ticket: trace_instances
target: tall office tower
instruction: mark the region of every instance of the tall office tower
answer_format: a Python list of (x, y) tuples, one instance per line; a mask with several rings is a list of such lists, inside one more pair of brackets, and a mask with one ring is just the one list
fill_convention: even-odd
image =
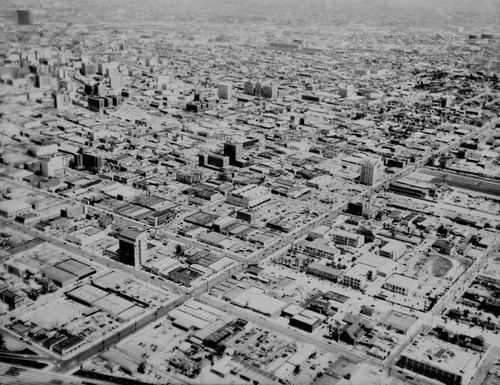
[(35, 75), (35, 87), (38, 88), (50, 88), (51, 84), (51, 80), (50, 76), (46, 75)]
[(117, 237), (119, 241), (118, 257), (122, 263), (136, 267), (139, 267), (146, 257), (147, 249), (147, 232), (133, 228), (129, 228), (122, 231)]
[(381, 159), (367, 159), (362, 163), (361, 168), (360, 179), (360, 183), (365, 185), (372, 186), (376, 184), (376, 183), (380, 181), (383, 175), (383, 163)]
[(95, 75), (97, 71), (97, 65), (94, 63), (82, 63), (81, 67), (81, 71), (80, 71), (83, 76)]
[(18, 25), (29, 25), (32, 23), (31, 14), (29, 10), (17, 10), (17, 21)]
[(256, 82), (255, 85), (254, 91), (254, 95), (260, 97), (261, 95), (262, 87), (262, 83), (260, 82)]
[(243, 143), (224, 143), (224, 148), (223, 152), (225, 156), (229, 157), (229, 164), (233, 166), (236, 162), (236, 160), (240, 159), (243, 155)]
[(111, 88), (113, 90), (120, 90), (122, 87), (122, 78), (119, 74), (118, 76), (110, 76), (109, 79), (109, 88)]
[(244, 83), (244, 93), (248, 95), (254, 95), (255, 87), (253, 82), (249, 80), (248, 81)]
[(105, 94), (106, 90), (106, 88), (104, 84), (99, 82), (100, 83), (95, 83), (93, 87), (93, 93), (94, 95), (98, 95), (102, 96)]
[(89, 109), (94, 112), (99, 112), (99, 113), (103, 111), (105, 107), (103, 98), (102, 98), (98, 96), (89, 96), (87, 100)]
[(56, 109), (60, 109), (65, 107), (72, 102), (71, 101), (70, 93), (66, 91), (67, 92), (54, 92), (53, 94), (54, 106)]
[(355, 94), (353, 86), (349, 85), (348, 86), (339, 88), (338, 92), (340, 97), (347, 98), (351, 98), (356, 95)]
[(224, 99), (231, 99), (232, 95), (232, 84), (227, 82), (223, 82), (225, 83), (219, 83), (218, 86), (218, 94), (219, 98)]
[(274, 85), (273, 85), (265, 84), (267, 85), (263, 85), (261, 91), (261, 96), (265, 98), (270, 98), (274, 99), (277, 98), (278, 94), (278, 87)]

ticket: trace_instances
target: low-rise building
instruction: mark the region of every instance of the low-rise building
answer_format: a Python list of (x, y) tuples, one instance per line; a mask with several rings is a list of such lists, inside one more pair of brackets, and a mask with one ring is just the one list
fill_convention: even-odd
[(406, 250), (406, 245), (402, 242), (395, 240), (390, 240), (379, 250), (379, 254), (382, 256), (395, 260), (399, 259), (404, 253)]
[(398, 274), (392, 274), (385, 282), (382, 287), (384, 289), (400, 294), (407, 296), (415, 290), (418, 285), (418, 280)]
[(482, 358), (480, 354), (461, 348), (456, 345), (442, 341), (436, 338), (426, 338), (424, 337), (417, 340), (407, 347), (397, 362), (397, 366), (404, 368), (416, 373), (439, 381), (445, 384), (453, 385), (468, 384), (478, 369)]
[(303, 241), (299, 242), (299, 246), (302, 247), (302, 251), (306, 254), (316, 257), (329, 259), (332, 260), (340, 255), (340, 250), (336, 248), (329, 246), (329, 240), (319, 238), (312, 241)]
[(256, 206), (271, 199), (271, 192), (267, 187), (250, 184), (241, 188), (234, 190), (228, 194), (227, 198), (227, 202), (234, 205), (248, 208)]
[(21, 200), (12, 199), (8, 200), (0, 201), (0, 216), (8, 219), (12, 219), (19, 215), (25, 214), (31, 211), (32, 208), (31, 205), (26, 202)]
[(375, 279), (377, 273), (376, 268), (362, 264), (356, 264), (344, 273), (342, 277), (342, 284), (353, 288), (359, 290), (363, 291), (367, 286), (369, 281)]
[(324, 279), (334, 282), (338, 282), (338, 281), (342, 274), (342, 271), (319, 263), (314, 262), (309, 264), (307, 269), (307, 273), (318, 277)]
[(416, 330), (417, 324), (417, 318), (413, 316), (397, 311), (391, 309), (384, 317), (379, 324), (389, 330), (393, 330), (400, 334), (409, 335)]
[(336, 245), (357, 248), (361, 247), (364, 243), (364, 236), (360, 234), (353, 233), (339, 229), (333, 229), (331, 232), (331, 236), (333, 241)]
[(106, 236), (106, 232), (104, 230), (94, 226), (87, 226), (83, 228), (75, 231), (67, 235), (66, 238), (67, 241), (81, 246), (87, 246), (93, 243), (98, 241)]

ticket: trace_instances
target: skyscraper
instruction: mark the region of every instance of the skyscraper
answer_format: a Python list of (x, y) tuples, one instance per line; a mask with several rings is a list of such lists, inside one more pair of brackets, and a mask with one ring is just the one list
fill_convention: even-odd
[(18, 25), (29, 25), (32, 23), (31, 14), (29, 10), (17, 10), (17, 19)]
[(228, 142), (224, 143), (224, 156), (230, 157), (229, 158), (229, 163), (230, 165), (234, 165), (238, 159), (239, 160), (243, 155), (243, 144), (241, 143), (233, 143)]
[(145, 258), (147, 249), (147, 232), (142, 231), (134, 228), (130, 228), (122, 231), (117, 237), (119, 241), (118, 257), (121, 262), (127, 265), (138, 267)]
[(381, 159), (368, 159), (363, 162), (361, 166), (360, 179), (360, 183), (365, 185), (372, 186), (376, 184), (376, 183), (380, 181), (383, 175), (383, 163)]
[(225, 83), (219, 83), (218, 86), (218, 95), (220, 99), (231, 99), (232, 95), (232, 84), (227, 82), (223, 82)]
[(248, 95), (254, 95), (255, 90), (255, 86), (253, 82), (249, 80), (248, 81), (244, 83), (244, 93)]

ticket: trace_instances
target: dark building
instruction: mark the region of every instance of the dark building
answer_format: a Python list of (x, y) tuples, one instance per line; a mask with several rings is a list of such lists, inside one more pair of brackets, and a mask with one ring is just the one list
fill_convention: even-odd
[(199, 154), (198, 157), (199, 162), (199, 166), (211, 166), (217, 168), (223, 168), (229, 166), (230, 162), (228, 157), (216, 154)]
[(245, 167), (251, 163), (242, 159), (244, 155), (244, 151), (249, 149), (259, 144), (260, 142), (259, 138), (248, 138), (243, 141), (233, 143), (229, 142), (224, 143), (224, 156), (229, 157), (229, 164), (239, 167)]
[(32, 23), (31, 12), (28, 10), (17, 10), (17, 21), (18, 25), (29, 25)]
[(97, 112), (101, 112), (104, 108), (105, 107), (104, 103), (104, 99), (100, 97), (96, 96), (90, 96), (88, 99), (88, 106), (91, 111)]
[(349, 202), (348, 205), (347, 209), (347, 213), (358, 216), (362, 216), (364, 212), (364, 206), (362, 203), (356, 202)]
[(158, 226), (169, 222), (176, 218), (177, 216), (176, 212), (172, 209), (170, 208), (165, 210), (157, 212), (156, 212), (147, 217), (148, 224), (151, 226), (156, 227)]
[(235, 164), (237, 159), (240, 159), (243, 155), (243, 143), (224, 143), (224, 155), (229, 157), (229, 161), (230, 165), (234, 165)]
[(123, 231), (116, 236), (119, 242), (118, 256), (121, 263), (137, 267), (146, 256), (147, 248), (147, 233), (134, 228), (130, 228)]
[(99, 156), (95, 154), (87, 153), (83, 152), (75, 155), (75, 163), (76, 169), (84, 169), (89, 171), (98, 172), (102, 169), (103, 165), (103, 159)]

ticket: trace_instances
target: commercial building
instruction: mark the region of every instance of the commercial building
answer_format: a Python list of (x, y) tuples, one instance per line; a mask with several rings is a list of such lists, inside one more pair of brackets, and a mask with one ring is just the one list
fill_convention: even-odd
[(180, 171), (176, 173), (176, 181), (183, 183), (190, 184), (188, 185), (200, 183), (202, 181), (203, 173), (199, 172), (194, 172)]
[(248, 208), (256, 206), (271, 199), (271, 192), (267, 187), (250, 184), (235, 190), (229, 193), (227, 197), (227, 203)]
[(203, 167), (210, 166), (217, 168), (224, 168), (229, 166), (230, 162), (230, 161), (229, 157), (217, 154), (199, 154), (198, 157), (199, 162), (198, 164)]
[(231, 99), (232, 95), (232, 84), (228, 82), (223, 82), (225, 83), (219, 83), (217, 87), (218, 89), (218, 95), (220, 99), (227, 99), (225, 100)]
[(312, 241), (308, 241), (304, 240), (299, 242), (298, 244), (302, 249), (304, 253), (315, 257), (324, 258), (332, 260), (340, 255), (340, 250), (336, 248), (329, 246), (329, 240), (319, 238)]
[(277, 98), (278, 94), (278, 87), (275, 85), (266, 84), (262, 86), (261, 92), (261, 96), (265, 98), (270, 98), (274, 99)]
[(81, 229), (75, 231), (67, 235), (66, 238), (67, 241), (81, 246), (87, 246), (93, 243), (98, 241), (106, 236), (106, 232), (103, 230), (97, 227), (89, 225)]
[(85, 151), (82, 152), (75, 155), (75, 165), (77, 169), (84, 169), (89, 171), (98, 172), (103, 168), (104, 162), (103, 158), (99, 154), (95, 153), (92, 153)]
[(155, 212), (148, 216), (147, 219), (149, 225), (155, 227), (162, 225), (171, 221), (177, 217), (177, 215), (176, 211), (171, 208)]
[(254, 95), (255, 91), (255, 86), (253, 82), (249, 80), (244, 83), (244, 93), (248, 95)]
[(239, 167), (243, 167), (248, 162), (244, 162), (242, 159), (244, 155), (244, 151), (252, 148), (260, 144), (260, 138), (238, 138), (233, 140), (230, 142), (224, 142), (224, 156), (229, 157), (229, 164)]
[(375, 268), (362, 264), (356, 264), (344, 273), (342, 277), (342, 284), (349, 287), (359, 290), (363, 291), (366, 287), (369, 281), (374, 279), (377, 276), (377, 272)]
[(54, 156), (52, 157), (48, 157), (40, 160), (40, 172), (42, 176), (47, 177), (53, 177), (58, 176), (64, 172), (64, 164), (63, 157), (59, 156)]
[(479, 366), (481, 361), (481, 355), (453, 344), (434, 338), (427, 338), (423, 337), (410, 344), (402, 354), (397, 363), (398, 366), (419, 374), (439, 381), (448, 385), (459, 385), (469, 383)]
[(28, 10), (17, 10), (16, 14), (17, 16), (17, 21), (18, 25), (30, 25), (32, 22), (31, 12)]
[(395, 260), (399, 259), (405, 253), (406, 249), (406, 245), (402, 242), (395, 240), (389, 240), (379, 251), (379, 255), (390, 259)]
[(25, 214), (31, 211), (32, 206), (24, 201), (20, 200), (13, 199), (11, 200), (6, 200), (0, 201), (0, 216), (8, 219), (12, 219), (19, 215)]
[(334, 282), (338, 282), (338, 281), (342, 274), (342, 271), (316, 262), (313, 262), (308, 265), (307, 269), (307, 273), (318, 277), (327, 280)]
[(417, 318), (413, 316), (406, 314), (394, 310), (390, 310), (384, 317), (379, 324), (389, 330), (394, 331), (400, 334), (409, 335), (416, 330), (417, 326)]
[(386, 281), (383, 285), (382, 288), (396, 293), (404, 295), (408, 295), (414, 291), (418, 285), (418, 280), (398, 274), (392, 274)]
[(118, 257), (121, 263), (133, 266), (138, 267), (146, 257), (147, 249), (147, 233), (134, 228), (130, 228), (124, 230), (116, 236), (119, 241)]
[(357, 248), (361, 247), (364, 243), (364, 236), (360, 234), (353, 233), (339, 229), (333, 229), (330, 234), (331, 234), (332, 240), (336, 245)]
[(291, 317), (289, 322), (290, 326), (309, 332), (312, 332), (320, 326), (323, 320), (320, 316), (320, 314), (307, 310), (305, 310), (298, 314)]
[(360, 183), (365, 185), (372, 186), (378, 183), (382, 179), (383, 175), (383, 163), (381, 159), (367, 159), (361, 164), (360, 177)]

